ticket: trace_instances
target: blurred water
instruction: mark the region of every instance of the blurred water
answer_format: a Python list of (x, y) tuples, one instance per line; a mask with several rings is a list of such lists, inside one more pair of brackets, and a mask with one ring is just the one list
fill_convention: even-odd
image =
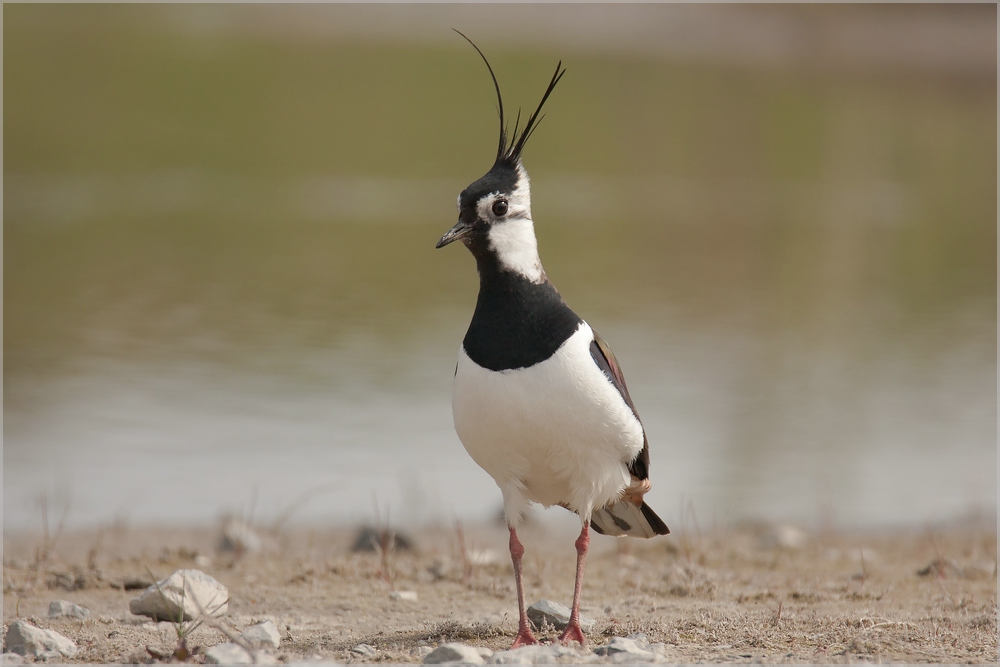
[[(37, 527), (42, 493), (74, 523), (212, 521), (223, 511), (333, 523), (372, 519), (375, 504), (399, 521), (487, 517), (499, 509), (500, 493), (463, 451), (450, 423), (450, 385), (457, 349), (474, 306), (477, 285), (472, 260), (462, 248), (432, 249), (453, 220), (456, 193), (489, 167), (495, 120), (488, 80), (469, 48), (426, 31), (417, 43), (386, 33), (309, 29), (293, 21), (263, 30), (256, 9), (13, 6), (5, 9), (4, 300), (4, 528)], [(527, 155), (542, 260), (564, 297), (613, 345), (649, 434), (655, 482), (650, 500), (669, 524), (760, 518), (866, 525), (919, 522), (996, 509), (996, 69), (967, 44), (960, 61), (858, 50), (843, 69), (814, 63), (790, 68), (746, 64), (586, 46), (587, 25), (569, 23), (558, 54), (571, 66)], [(530, 106), (555, 58), (538, 42), (513, 49), (487, 43), (508, 98)], [(915, 26), (921, 16), (858, 8), (850, 25)], [(940, 37), (970, 34), (959, 8)], [(716, 8), (695, 16), (703, 27), (730, 20)], [(803, 16), (783, 17), (767, 29), (794, 32)], [(295, 9), (330, 16), (356, 8)], [(637, 26), (621, 20), (619, 43)]]

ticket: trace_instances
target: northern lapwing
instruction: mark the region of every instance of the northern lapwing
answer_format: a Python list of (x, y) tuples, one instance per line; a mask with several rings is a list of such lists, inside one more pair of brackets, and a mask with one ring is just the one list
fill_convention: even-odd
[(523, 148), (541, 120), (538, 114), (565, 71), (559, 63), (538, 106), (518, 132), (520, 112), (509, 141), (502, 98), (496, 76), (482, 51), (464, 35), (489, 68), (498, 99), (500, 122), (499, 146), (493, 167), (458, 196), (459, 221), (437, 242), (438, 249), (460, 239), (475, 257), (481, 285), (474, 315), (460, 348), (453, 389), (453, 412), (456, 431), (469, 454), (496, 482), (502, 492), (519, 607), (519, 628), (512, 647), (537, 643), (527, 619), (521, 565), (524, 549), (515, 532), (529, 504), (558, 505), (578, 514), (583, 526), (575, 544), (578, 555), (571, 618), (559, 641), (587, 642), (579, 623), (580, 599), (590, 527), (602, 535), (652, 538), (670, 531), (642, 498), (650, 490), (648, 441), (618, 362), (607, 343), (566, 304), (541, 267), (531, 213), (529, 179), (521, 160)]

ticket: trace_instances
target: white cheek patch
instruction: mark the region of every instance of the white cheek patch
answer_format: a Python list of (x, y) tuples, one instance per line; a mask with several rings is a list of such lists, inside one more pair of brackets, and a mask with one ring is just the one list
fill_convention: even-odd
[[(534, 232), (530, 206), (530, 184), (526, 173), (519, 165), (517, 185), (506, 199), (508, 203), (508, 212), (501, 220), (493, 222), (488, 232), (489, 244), (496, 254), (500, 263), (504, 268), (519, 273), (535, 283), (544, 282), (544, 274), (538, 254), (536, 238)], [(479, 215), (483, 220), (493, 220), (497, 217), (492, 214), (492, 204), (501, 197), (499, 193), (492, 193), (479, 201), (477, 206)]]

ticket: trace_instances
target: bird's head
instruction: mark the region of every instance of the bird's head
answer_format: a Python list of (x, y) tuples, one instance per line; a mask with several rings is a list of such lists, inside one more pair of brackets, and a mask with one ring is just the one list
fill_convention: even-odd
[(544, 275), (538, 257), (531, 213), (529, 179), (521, 161), (522, 150), (541, 120), (539, 114), (548, 97), (565, 72), (560, 62), (537, 108), (519, 132), (520, 112), (515, 123), (512, 140), (508, 140), (502, 99), (498, 82), (488, 61), (476, 45), (459, 32), (477, 50), (489, 69), (497, 93), (500, 121), (500, 138), (495, 163), (487, 173), (464, 189), (458, 198), (459, 221), (438, 242), (436, 247), (440, 248), (460, 239), (477, 259), (481, 267), (484, 261), (496, 265), (499, 269), (520, 273), (534, 282), (544, 281)]

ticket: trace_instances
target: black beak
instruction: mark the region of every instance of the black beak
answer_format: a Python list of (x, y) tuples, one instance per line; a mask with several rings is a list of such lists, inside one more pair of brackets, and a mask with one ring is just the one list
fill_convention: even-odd
[(441, 248), (455, 241), (464, 237), (472, 231), (472, 227), (461, 220), (459, 220), (453, 227), (440, 238), (435, 247), (437, 248)]

